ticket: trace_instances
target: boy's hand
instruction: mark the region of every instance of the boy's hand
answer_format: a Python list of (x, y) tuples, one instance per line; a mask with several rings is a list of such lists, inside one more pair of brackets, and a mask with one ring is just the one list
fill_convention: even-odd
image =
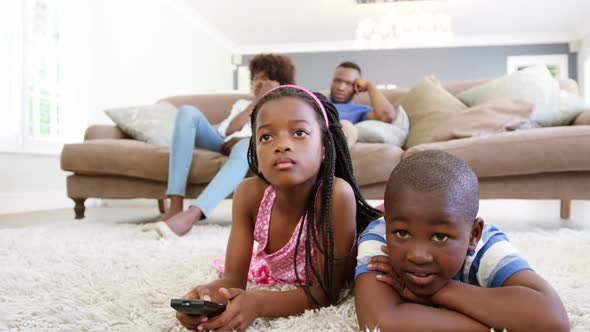
[(409, 302), (431, 306), (435, 305), (430, 295), (429, 297), (422, 297), (415, 294), (407, 287), (402, 279), (392, 270), (392, 275), (377, 275), (377, 280), (381, 281), (393, 287), (395, 291), (399, 294), (401, 298), (408, 302)]
[(389, 249), (385, 244), (381, 248), (382, 252), (387, 255), (381, 255), (372, 257), (369, 261), (369, 270), (384, 273), (376, 275), (377, 280), (386, 284), (393, 288), (399, 294), (401, 298), (409, 302), (433, 306), (432, 295), (428, 297), (421, 297), (414, 294), (411, 290), (406, 287), (404, 282), (397, 274), (392, 267), (389, 260)]
[(211, 330), (220, 331), (233, 331), (231, 330), (245, 331), (258, 316), (256, 309), (256, 301), (252, 293), (238, 288), (232, 288), (228, 289), (220, 287), (219, 292), (228, 302), (226, 309), (222, 314), (208, 321), (203, 323), (198, 326), (199, 331)]
[[(368, 270), (379, 272), (383, 274), (383, 276), (392, 276), (393, 270), (390, 264), (389, 257), (384, 255), (380, 255), (378, 256), (374, 256), (369, 259)], [(389, 282), (389, 279), (383, 279), (379, 280), (393, 287), (393, 284)]]
[[(207, 321), (209, 319), (205, 316), (191, 315), (179, 312), (176, 312), (176, 317), (181, 324), (181, 325), (190, 330), (196, 330), (199, 324)], [(210, 292), (209, 288), (206, 286), (198, 286), (194, 288), (188, 293), (181, 298), (186, 299), (199, 299), (209, 301), (211, 301)]]
[[(389, 258), (389, 250), (387, 245), (381, 245), (381, 251), (385, 254), (371, 257), (369, 261), (368, 269), (372, 271), (382, 272), (384, 276), (392, 276), (393, 270)], [(379, 280), (387, 284), (392, 287), (395, 286), (390, 282), (390, 278), (383, 278)]]

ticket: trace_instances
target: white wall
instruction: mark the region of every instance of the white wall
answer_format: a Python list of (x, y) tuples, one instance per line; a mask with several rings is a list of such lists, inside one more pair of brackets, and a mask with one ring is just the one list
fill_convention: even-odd
[(93, 69), (89, 86), (91, 107), (90, 122), (111, 123), (102, 111), (106, 108), (152, 103), (164, 97), (177, 94), (204, 93), (218, 91), (227, 91), (233, 89), (233, 67), (231, 63), (231, 51), (223, 40), (213, 37), (202, 25), (202, 18), (181, 0), (107, 0), (90, 2), (91, 21), (90, 36)]
[(590, 102), (590, 32), (581, 40), (578, 52), (578, 80), (580, 87), (580, 91), (584, 96), (587, 101)]
[(74, 206), (66, 195), (65, 179), (67, 174), (60, 169), (60, 161), (58, 156), (48, 155), (10, 154), (0, 154), (0, 214), (37, 210), (46, 210)]
[[(103, 0), (90, 2), (89, 41), (90, 52), (89, 107), (79, 111), (88, 113), (89, 123), (112, 123), (101, 111), (106, 108), (151, 103), (167, 95), (227, 91), (233, 89), (233, 68), (231, 62), (231, 45), (203, 22), (201, 17), (181, 0)], [(59, 156), (0, 153), (0, 214), (37, 210), (73, 207), (73, 203), (66, 197), (65, 179), (68, 174), (60, 170)]]

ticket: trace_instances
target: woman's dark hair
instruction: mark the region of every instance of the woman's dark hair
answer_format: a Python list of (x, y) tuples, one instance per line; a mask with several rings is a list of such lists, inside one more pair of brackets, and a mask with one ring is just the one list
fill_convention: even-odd
[[(251, 116), (251, 124), (254, 132), (256, 125), (256, 120), (259, 109), (268, 101), (284, 97), (293, 97), (301, 99), (314, 109), (319, 123), (322, 129), (322, 140), (325, 155), (317, 179), (308, 198), (306, 211), (307, 221), (305, 230), (306, 234), (305, 244), (305, 280), (311, 280), (309, 273), (313, 273), (330, 304), (336, 303), (337, 298), (333, 298), (331, 293), (334, 259), (334, 241), (331, 223), (331, 206), (334, 177), (340, 177), (350, 184), (354, 192), (356, 203), (356, 226), (358, 234), (372, 221), (381, 216), (381, 212), (371, 207), (362, 197), (354, 176), (350, 154), (345, 137), (342, 131), (337, 110), (334, 105), (330, 102), (321, 93), (314, 93), (324, 106), (328, 118), (329, 128), (325, 125), (324, 116), (318, 104), (305, 92), (296, 88), (284, 87), (273, 91), (262, 98), (255, 107)], [(297, 254), (303, 229), (300, 227), (293, 259), (295, 274), (298, 282), (313, 303), (320, 305), (319, 301), (312, 295), (308, 284), (302, 282), (297, 272)], [(254, 134), (250, 140), (248, 152), (248, 160), (250, 168), (257, 176), (268, 182), (258, 170), (258, 162), (256, 154), (256, 139)], [(312, 261), (312, 243), (325, 256), (324, 267), (324, 275), (320, 276)], [(317, 224), (316, 219), (315, 200), (318, 193), (321, 198), (321, 208)], [(321, 238), (321, 245), (317, 235)]]
[(290, 57), (274, 54), (259, 54), (250, 60), (249, 65), (249, 70), (251, 74), (251, 79), (253, 79), (255, 74), (260, 72), (264, 72), (269, 80), (277, 81), (280, 85), (291, 84), (295, 84), (295, 66)]

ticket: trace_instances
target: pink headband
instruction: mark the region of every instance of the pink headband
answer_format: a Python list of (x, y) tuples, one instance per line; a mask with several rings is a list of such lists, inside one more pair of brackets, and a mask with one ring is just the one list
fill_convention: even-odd
[(271, 89), (265, 93), (263, 97), (274, 91), (278, 89), (287, 87), (292, 88), (294, 88), (302, 91), (306, 93), (317, 103), (321, 110), (323, 114), (325, 121), (326, 127), (329, 128), (329, 124), (327, 114), (325, 109), (322, 103), (321, 102), (314, 93), (307, 89), (301, 86), (289, 84), (285, 84), (287, 85), (281, 85), (277, 87)]

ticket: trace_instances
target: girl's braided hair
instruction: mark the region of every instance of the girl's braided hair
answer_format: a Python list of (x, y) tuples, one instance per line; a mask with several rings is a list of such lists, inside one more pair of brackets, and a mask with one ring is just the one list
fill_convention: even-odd
[[(351, 158), (347, 143), (339, 121), (339, 116), (335, 107), (326, 97), (319, 93), (314, 93), (324, 106), (328, 120), (329, 128), (325, 124), (324, 115), (318, 104), (305, 92), (299, 89), (291, 87), (284, 87), (272, 91), (259, 100), (253, 111), (251, 117), (251, 126), (255, 132), (257, 114), (263, 104), (271, 100), (287, 97), (294, 97), (302, 100), (314, 109), (319, 123), (322, 129), (322, 140), (325, 155), (317, 179), (308, 198), (306, 213), (307, 219), (305, 230), (306, 234), (305, 244), (305, 280), (311, 280), (310, 273), (316, 278), (330, 305), (338, 299), (333, 297), (331, 293), (334, 259), (334, 241), (331, 223), (331, 205), (334, 176), (339, 177), (347, 181), (354, 191), (356, 203), (356, 223), (357, 233), (361, 232), (370, 222), (381, 216), (381, 212), (371, 207), (361, 195), (353, 173)], [(320, 305), (319, 301), (312, 295), (308, 284), (302, 282), (297, 272), (297, 255), (300, 243), (300, 239), (304, 228), (300, 226), (293, 261), (297, 282), (302, 286), (308, 297), (315, 305)], [(250, 140), (248, 155), (249, 166), (253, 173), (268, 182), (258, 170), (258, 162), (256, 154), (256, 139), (254, 134)], [(325, 256), (324, 267), (324, 275), (320, 276), (312, 261), (312, 240), (314, 245)], [(321, 196), (321, 204), (318, 218), (316, 223), (316, 208), (315, 201), (318, 191)]]

